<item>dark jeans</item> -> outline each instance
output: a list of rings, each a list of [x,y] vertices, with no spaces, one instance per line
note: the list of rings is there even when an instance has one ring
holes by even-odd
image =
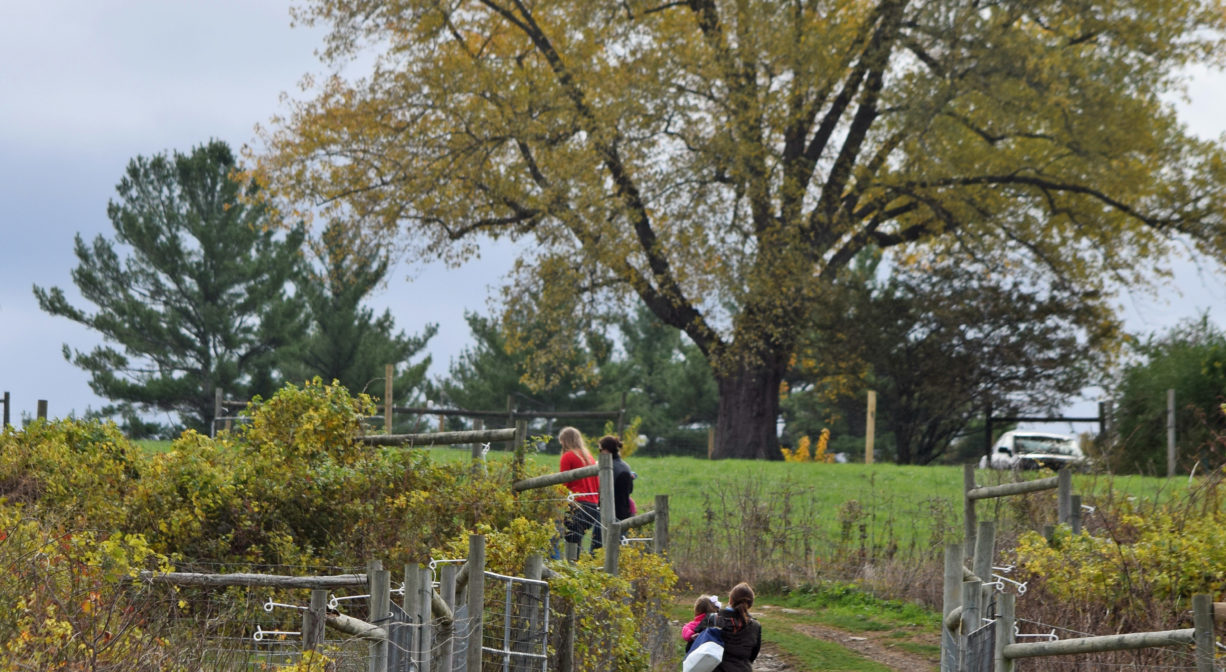
[[[590,502],[574,501],[568,513],[565,522],[565,541],[573,543],[580,543],[584,534],[590,527],[593,532],[591,550],[593,551],[602,546],[602,538],[600,520],[600,514],[598,505]]]

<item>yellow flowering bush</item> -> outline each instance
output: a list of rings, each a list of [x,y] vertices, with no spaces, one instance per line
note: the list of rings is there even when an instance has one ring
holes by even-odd
[[[780,448],[781,454],[786,462],[801,462],[834,463],[834,455],[827,452],[830,435],[829,429],[823,428],[819,436],[816,446],[810,454],[810,449],[812,442],[809,436],[805,435],[800,438],[795,449],[791,449],[784,447]]]

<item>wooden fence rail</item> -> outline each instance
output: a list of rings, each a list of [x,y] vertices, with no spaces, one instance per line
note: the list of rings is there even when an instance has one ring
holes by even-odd
[[[1001,595],[1001,612],[996,624],[996,650],[994,656],[994,672],[1013,672],[1015,660],[1022,658],[1083,654],[1189,644],[1195,645],[1196,672],[1214,672],[1215,637],[1212,598],[1207,594],[1193,595],[1193,628],[1085,637],[1046,642],[1016,643],[1013,635],[1015,595],[1006,593]]]
[[[506,428],[504,429],[457,431],[449,432],[402,434],[377,434],[360,437],[359,441],[367,445],[378,446],[413,446],[418,447],[440,445],[453,445],[477,443],[511,441],[516,439],[517,428]]]

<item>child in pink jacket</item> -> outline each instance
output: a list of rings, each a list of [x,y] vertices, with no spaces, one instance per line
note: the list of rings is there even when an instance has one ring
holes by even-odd
[[[687,651],[698,633],[698,628],[706,617],[710,614],[717,613],[721,606],[717,596],[712,595],[710,596],[703,595],[698,598],[695,603],[694,610],[695,615],[692,621],[683,626],[682,632],[682,636],[687,645]]]

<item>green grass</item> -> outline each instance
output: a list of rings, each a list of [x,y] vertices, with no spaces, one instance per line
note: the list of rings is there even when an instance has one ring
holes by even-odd
[[[954,541],[961,536],[963,475],[961,466],[902,466],[890,464],[842,464],[788,463],[779,461],[713,460],[690,457],[643,457],[631,455],[625,459],[638,474],[633,495],[640,508],[651,508],[656,495],[669,495],[670,518],[674,527],[704,521],[710,508],[717,509],[739,494],[749,494],[781,500],[788,496],[811,515],[826,539],[836,539],[850,532],[852,544],[858,541],[858,523],[865,523],[868,543],[882,545],[891,541],[901,547],[929,545],[935,534]],[[1167,478],[1074,474],[1073,489],[1087,505],[1110,493],[1158,502],[1178,496],[1187,490],[1187,477]],[[471,455],[469,446],[428,448],[434,458],[442,461],[465,460]],[[558,455],[531,452],[526,459],[544,472],[557,470]],[[979,470],[975,477],[981,486],[1013,479],[1013,474]],[[169,441],[137,441],[145,455],[168,451]],[[511,453],[497,447],[488,454],[491,461],[510,461]],[[1024,472],[1025,479],[1051,476],[1050,472]],[[981,516],[988,515],[988,504],[980,504]],[[848,519],[854,522],[848,529],[842,526]],[[848,508],[853,501],[860,509]]]
[[[764,623],[763,640],[779,646],[795,662],[798,669],[849,672],[891,672],[891,668],[875,662],[837,644],[809,637],[789,628],[769,628]]]

